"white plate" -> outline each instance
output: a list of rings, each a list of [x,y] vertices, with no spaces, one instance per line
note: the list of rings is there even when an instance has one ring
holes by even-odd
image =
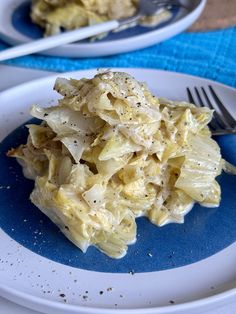
[[[191,9],[188,12],[184,9],[180,9],[175,12],[173,18],[169,21],[154,28],[135,27],[118,33],[113,33],[103,40],[92,43],[88,41],[81,42],[63,46],[41,53],[47,55],[70,57],[94,57],[111,55],[141,49],[160,42],[169,38],[181,32],[186,29],[196,21],[203,10],[206,2],[206,0],[185,0],[186,5]],[[0,0],[0,37],[6,42],[12,45],[16,45],[21,43],[28,42],[36,38],[40,38],[42,34],[39,29],[30,21],[28,0]]]
[[[219,223],[217,219],[222,214],[220,210],[205,209],[201,217],[193,210],[196,220],[194,235],[189,228],[191,212],[188,216],[184,225],[178,225],[178,229],[188,233],[181,238],[180,234],[176,233],[177,240],[181,241],[176,247],[175,255],[180,247],[181,256],[172,257],[175,262],[175,268],[168,266],[168,256],[157,263],[158,259],[161,255],[161,250],[156,253],[154,243],[150,241],[148,249],[138,246],[144,253],[155,252],[152,257],[149,255],[143,271],[132,274],[120,270],[126,262],[109,260],[103,267],[111,270],[111,265],[115,265],[119,272],[109,272],[93,271],[98,267],[99,261],[95,259],[87,266],[75,267],[70,266],[79,260],[63,260],[63,256],[50,256],[55,249],[50,241],[45,245],[50,247],[47,253],[43,252],[45,243],[38,230],[30,228],[30,208],[26,209],[24,220],[14,215],[8,217],[8,213],[3,217],[4,210],[3,204],[5,196],[17,200],[17,194],[24,194],[23,185],[18,183],[17,179],[14,186],[5,186],[1,184],[10,178],[0,177],[1,190],[5,192],[1,194],[0,205],[0,225],[2,229],[0,233],[0,295],[12,301],[36,310],[47,313],[82,313],[87,314],[138,313],[142,314],[167,313],[194,313],[198,310],[204,311],[218,307],[232,300],[236,295],[235,282],[236,270],[235,266],[236,250],[236,244],[234,240],[234,223],[229,229],[227,217],[230,213],[235,211],[235,201],[232,197],[232,206],[227,209],[225,220]],[[47,105],[57,100],[57,95],[51,90],[56,76],[27,83],[11,89],[0,94],[1,111],[0,124],[0,142],[18,126],[29,119],[28,109],[32,102]],[[229,108],[236,116],[236,109],[233,105],[236,97],[236,91],[226,86],[199,78],[170,72],[138,69],[121,69],[130,73],[138,79],[147,82],[153,93],[173,99],[186,99],[185,86],[206,86],[211,83],[225,102],[229,104]],[[201,247],[209,257],[204,259],[196,255],[197,241],[208,234],[207,229],[212,220],[216,225],[210,230],[213,235],[211,245]],[[62,75],[68,77],[92,77],[96,71],[81,71]],[[130,256],[129,270],[132,270],[132,263],[139,269],[135,261],[140,258],[133,245],[134,254]],[[191,250],[183,251],[188,237],[195,235]],[[222,248],[216,247],[218,253],[211,255],[211,248],[220,242],[224,243]],[[157,271],[150,271],[155,263],[157,269],[162,267],[166,263],[168,269]],[[222,224],[226,227],[225,233],[216,238],[219,229],[222,233]],[[18,202],[19,213],[24,210],[22,203]],[[11,177],[15,169],[8,169],[8,177]],[[162,246],[164,251],[169,241],[168,237]],[[87,258],[92,251],[88,251],[87,255],[80,256],[81,260]],[[228,242],[224,242],[232,229],[232,235]],[[193,258],[199,261],[191,264],[186,262],[186,258],[193,262]],[[165,230],[156,228],[160,236]],[[228,193],[223,193],[223,200],[228,197]],[[173,225],[167,230],[171,231],[177,225]],[[60,241],[53,243],[60,248]],[[152,228],[149,223],[147,233]],[[143,240],[141,235],[137,245]]]

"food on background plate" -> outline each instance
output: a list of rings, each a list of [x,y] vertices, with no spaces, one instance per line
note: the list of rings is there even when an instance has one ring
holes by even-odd
[[[71,30],[85,26],[92,25],[110,20],[126,18],[135,15],[138,9],[139,0],[33,0],[32,3],[31,17],[33,22],[45,29],[45,35],[47,36],[59,33],[63,30]],[[140,19],[139,23],[146,26],[155,26],[167,20],[172,16],[169,10],[164,9],[153,15]]]
[[[56,106],[45,108],[34,105],[31,109],[31,115],[43,121],[39,125],[31,124],[27,125],[29,132],[27,143],[9,151],[8,155],[17,159],[23,168],[24,175],[36,182],[30,197],[31,201],[54,222],[69,239],[85,253],[90,244],[95,246],[110,257],[117,258],[123,257],[127,251],[127,245],[136,242],[136,217],[145,216],[154,224],[161,226],[170,223],[184,223],[184,217],[192,208],[195,202],[204,206],[215,207],[220,204],[221,190],[216,178],[223,169],[230,168],[222,158],[219,147],[213,139],[207,125],[212,119],[212,111],[207,108],[199,108],[190,103],[170,101],[154,96],[145,84],[137,81],[130,75],[122,72],[102,71],[90,79],[73,79],[57,78],[54,88],[62,97]]]

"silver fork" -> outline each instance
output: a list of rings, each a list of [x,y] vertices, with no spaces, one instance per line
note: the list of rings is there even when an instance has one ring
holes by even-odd
[[[194,87],[194,91],[191,92],[189,86],[187,89],[187,95],[190,103],[194,104],[200,107],[207,107],[214,110],[213,117],[212,121],[209,124],[212,134],[216,136],[219,135],[232,134],[236,134],[236,120],[228,110],[219,97],[216,93],[212,86],[208,86],[209,91],[203,87],[200,88]],[[210,100],[213,99],[214,101]]]

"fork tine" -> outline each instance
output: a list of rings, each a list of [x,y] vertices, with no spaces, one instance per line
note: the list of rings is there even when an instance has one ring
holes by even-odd
[[[187,94],[189,102],[193,104],[195,104],[195,102],[192,94],[189,88],[187,87],[186,91],[187,89]]]
[[[193,95],[190,90],[191,89],[187,88],[187,93],[189,101],[190,102],[194,104],[199,107],[199,105],[203,107],[207,105],[204,104],[204,102],[197,88],[195,86],[194,89],[196,93],[199,103],[199,104],[194,101]],[[211,119],[213,120],[209,123],[210,128],[215,131],[215,130],[220,128],[220,126],[215,119]],[[209,108],[212,109],[212,106]],[[208,103],[207,104],[208,106]]]
[[[224,130],[225,126],[225,123],[221,116],[222,115],[219,115],[217,111],[216,111],[209,98],[204,88],[202,86],[201,89],[206,100],[207,104],[210,109],[214,110],[214,112],[213,116],[215,121],[217,125],[217,128],[223,128]]]
[[[200,94],[199,89],[198,91],[197,87],[194,88],[199,102],[202,107],[206,107],[206,105],[203,100],[201,95]],[[213,115],[213,119],[210,121],[209,126],[214,130],[218,129],[220,126],[217,122],[217,121]],[[212,106],[209,106],[210,109],[212,109]],[[208,103],[207,104],[208,106]]]
[[[200,106],[204,107],[205,106],[200,94],[197,88],[195,86],[194,89],[197,96]]]
[[[197,88],[196,87],[194,88],[199,102],[202,107],[206,107],[206,105],[203,100]],[[221,126],[217,123],[216,119],[213,118],[210,122],[209,125],[213,130],[215,130]]]
[[[217,104],[220,111],[222,115],[225,119],[229,127],[235,127],[236,125],[236,120],[234,118],[226,108],[214,90],[212,86],[209,85],[209,88],[212,95]]]

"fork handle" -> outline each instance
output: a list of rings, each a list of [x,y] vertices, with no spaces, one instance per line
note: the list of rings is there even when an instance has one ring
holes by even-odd
[[[43,51],[63,45],[67,44],[84,39],[90,37],[106,32],[113,30],[119,27],[119,22],[115,20],[97,24],[92,26],[80,28],[75,30],[62,33],[56,35],[41,39],[33,41],[7,49],[1,52],[0,53],[0,61],[3,61],[22,56]]]

